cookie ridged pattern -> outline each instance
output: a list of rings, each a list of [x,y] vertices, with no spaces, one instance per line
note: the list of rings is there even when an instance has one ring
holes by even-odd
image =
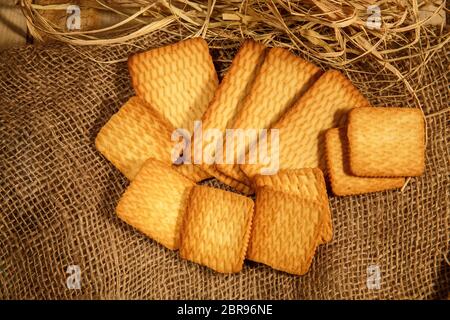
[[[345,125],[347,112],[354,108],[371,106],[369,103],[347,78],[337,71],[333,70],[324,73],[300,99],[293,107],[289,109],[272,128],[279,129],[279,149],[277,149],[279,156],[279,169],[319,168],[326,173],[325,147],[324,135],[326,129]],[[240,166],[250,178],[260,172],[262,166],[258,164],[246,164]],[[270,150],[271,144],[269,139],[268,144]]]
[[[172,164],[173,143],[171,140],[171,135],[174,129],[172,125],[156,110],[152,106],[136,96],[130,98],[108,122],[102,127],[97,136],[95,142],[96,148],[117,168],[130,180],[133,180],[135,176],[145,161],[151,157],[161,161],[167,164]],[[198,167],[191,164],[184,164],[179,166],[173,165],[174,170],[178,171],[195,182],[198,182],[211,176]]]
[[[237,191],[246,195],[250,195],[254,194],[254,189],[250,186],[247,185],[224,174],[215,168],[216,167],[212,165],[210,166],[202,166],[202,169],[206,171],[207,173],[215,178],[221,182],[231,187]]]
[[[95,140],[96,148],[124,174],[128,179],[132,180],[135,176],[143,164],[149,157],[154,157],[170,165],[171,161],[172,144],[170,139],[172,131],[172,128],[168,122],[164,120],[160,114],[149,105],[137,97],[132,97],[121,108],[100,130]]]
[[[243,99],[245,98],[249,91],[256,75],[260,68],[265,56],[266,46],[252,40],[246,40],[243,44],[234,58],[230,67],[219,86],[208,108],[202,118],[202,126],[203,130],[213,128],[222,131],[222,137],[224,137],[225,129],[230,128],[238,113]],[[232,181],[238,191],[245,193],[251,192],[249,186],[250,182],[247,178],[240,181],[228,177],[217,170],[214,165],[210,165],[203,163],[202,167],[219,180],[228,184]],[[194,143],[194,147],[201,151],[200,140],[197,139]]]
[[[404,185],[405,179],[403,178],[381,178],[361,177],[353,175],[350,171],[349,164],[349,154],[346,128],[335,128],[327,130],[326,135],[327,166],[332,190],[335,195],[342,196],[354,195],[380,191],[398,188],[400,188]]]
[[[319,242],[322,244],[328,243],[332,240],[333,234],[331,212],[329,204],[325,181],[322,171],[318,168],[303,168],[305,169],[287,170],[281,170],[277,173],[273,175],[256,175],[253,180],[255,189],[266,187],[270,188],[274,190],[296,195],[305,200],[316,202],[321,204],[323,213],[322,225],[322,229]]]
[[[218,272],[225,273],[239,272],[242,268],[250,234],[253,211],[253,201],[249,198],[231,192],[204,186],[195,186],[191,192],[187,211],[183,224],[180,254],[182,258],[204,265]]]
[[[241,109],[234,122],[231,128],[250,129],[268,129],[280,118],[283,113],[297,101],[299,97],[303,95],[318,75],[320,71],[318,67],[296,56],[285,49],[277,48],[272,48],[268,53],[248,95],[243,102]],[[217,166],[220,171],[238,180],[242,180],[247,179],[245,173],[241,171],[236,160],[241,154],[245,155],[249,146],[256,141],[250,139],[246,141],[244,150],[239,150],[235,144],[234,149],[234,164],[225,164]]]
[[[357,176],[380,177],[417,176],[423,175],[425,164],[425,126],[422,112],[418,109],[412,108],[378,107],[376,108],[365,108],[358,110],[352,110],[349,115],[348,128],[348,136],[350,155],[350,169]]]
[[[309,269],[319,240],[321,229],[321,205],[316,202],[303,199],[297,195],[271,190],[267,187],[257,188],[257,195],[255,205],[255,215],[253,219],[253,225],[247,255],[247,259],[268,265],[275,269],[297,275],[304,275]]]
[[[170,45],[154,49],[131,56],[128,61],[128,65],[132,83],[136,93],[160,112],[177,128],[185,128],[192,133],[194,121],[201,119],[218,86],[218,79],[206,41],[200,38],[194,38]]]
[[[172,165],[172,168],[176,171],[185,176],[191,180],[195,182],[198,182],[211,178],[211,175],[207,172],[199,167],[198,165],[190,164],[183,164],[179,165]]]
[[[189,197],[190,191],[195,185],[192,181],[178,173],[169,166],[150,157],[145,163],[135,178],[122,196],[116,208],[117,215],[123,220],[156,241],[172,250],[178,249],[180,241],[180,236],[181,228]]]

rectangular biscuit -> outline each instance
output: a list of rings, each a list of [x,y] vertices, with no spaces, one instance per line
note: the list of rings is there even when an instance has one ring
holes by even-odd
[[[209,173],[198,166],[193,164],[186,164],[182,163],[184,164],[178,165],[172,164],[172,168],[179,173],[183,175],[188,178],[194,182],[199,182],[208,179],[212,177]]]
[[[266,264],[277,270],[297,275],[304,275],[309,269],[320,237],[322,224],[321,215],[322,206],[317,202],[306,200],[297,195],[280,191],[275,191],[268,187],[257,188],[255,207],[255,213],[252,224],[252,230],[247,253],[247,259]]]
[[[170,121],[174,127],[187,129],[192,133],[194,120],[200,120],[212,98],[218,85],[218,79],[206,41],[201,38],[193,38],[170,45],[146,51],[131,56],[128,61],[128,65],[133,87],[137,95],[150,104]]]
[[[359,110],[352,110],[349,115],[348,128],[348,138],[350,153],[350,169],[352,173],[359,176],[380,177],[419,176],[423,174],[425,165],[425,127],[423,115],[419,109],[407,108],[378,107],[376,108],[363,108]]]
[[[168,165],[154,159],[150,158],[144,164],[121,198],[117,206],[116,211],[119,218],[168,248],[174,250],[179,247],[181,226],[188,202],[190,190],[194,187],[195,183],[175,171]]]
[[[172,147],[171,136],[173,128],[157,111],[138,97],[131,97],[109,121],[102,127],[97,136],[95,142],[96,148],[124,174],[128,179],[132,180],[143,164],[148,158],[153,157],[167,164],[172,164],[171,157]]]
[[[239,110],[242,101],[248,93],[256,75],[259,70],[265,55],[266,50],[265,46],[252,40],[246,40],[243,44],[234,58],[230,67],[216,91],[214,96],[202,118],[202,130],[214,129],[222,131],[222,138],[224,138],[225,129],[231,127]],[[227,184],[233,183],[235,188],[240,192],[251,193],[250,182],[246,179],[241,182],[230,178],[216,169],[214,164],[206,164],[204,161],[200,166],[219,180]],[[219,142],[213,139],[209,141],[197,139],[193,141],[193,149],[192,156],[194,153],[203,154],[205,151],[204,145],[208,144],[214,144]],[[214,157],[216,152],[212,152],[210,156]]]
[[[279,146],[274,146],[268,140],[268,150],[279,155],[279,169],[319,168],[326,173],[325,148],[325,130],[330,128],[344,125],[346,121],[346,115],[352,108],[370,106],[369,102],[363,96],[346,77],[336,70],[331,70],[324,73],[300,99],[292,108],[288,110],[271,129],[279,129]],[[258,163],[259,164],[245,164],[241,165],[242,170],[251,178],[260,172],[266,165]]]
[[[132,180],[143,164],[148,158],[152,157],[169,165],[172,164],[172,154],[174,152],[174,144],[171,140],[171,134],[175,130],[169,122],[151,106],[138,97],[131,97],[109,121],[102,127],[97,136],[95,142],[96,148],[125,175],[128,179]],[[196,182],[210,176],[198,167],[188,164],[175,167],[173,168]]]
[[[318,168],[303,168],[305,169],[281,170],[277,173],[273,175],[256,175],[253,180],[255,189],[266,187],[272,188],[274,190],[296,195],[305,200],[313,201],[322,205],[323,224],[321,234],[319,238],[319,244],[324,244],[330,242],[332,239],[333,234],[331,212],[328,200],[327,191],[324,177],[322,171]]]
[[[189,198],[189,202],[182,229],[180,252],[182,258],[204,265],[218,272],[225,273],[239,272],[242,268],[249,239],[253,212],[253,201],[249,198],[231,192],[204,186],[196,186],[192,190]]]
[[[314,65],[289,52],[288,50],[279,48],[272,48],[268,52],[259,72],[256,77],[247,97],[243,101],[238,115],[230,128],[239,129],[267,129],[277,121],[283,113],[297,101],[306,91],[317,78],[320,73],[320,69]],[[255,141],[251,136],[246,142],[244,147],[241,151],[235,144],[233,148],[230,145],[229,149],[234,151],[228,156],[233,160],[233,164],[218,164],[217,167],[223,173],[237,180],[244,181],[249,181],[239,167],[238,160],[241,156],[245,156],[248,149]],[[227,150],[226,141],[223,150]]]
[[[405,182],[405,178],[382,178],[360,177],[353,175],[349,169],[349,156],[348,143],[346,133],[346,128],[334,128],[328,130],[326,134],[326,148],[328,172],[332,190],[335,195],[341,196],[354,195],[380,191],[397,188],[401,188]]]
[[[300,195],[308,199],[319,202],[323,202],[327,200],[326,187],[322,171],[318,168],[302,168],[304,169],[281,170],[273,175],[255,175],[253,180],[255,188],[267,187],[271,187],[276,190]]]
[[[221,182],[231,187],[237,191],[245,195],[250,195],[254,194],[254,189],[250,186],[246,184],[232,178],[215,169],[215,166],[205,166],[201,168],[201,169],[205,171],[208,175],[212,176]]]

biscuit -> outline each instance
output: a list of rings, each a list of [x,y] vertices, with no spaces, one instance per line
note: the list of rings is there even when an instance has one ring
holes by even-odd
[[[282,170],[273,175],[255,175],[254,180],[253,180],[255,188],[270,187],[276,190],[299,195],[308,199],[319,202],[324,202],[327,198],[326,187],[322,171],[317,168],[302,168],[304,169]]]
[[[331,241],[333,233],[332,226],[331,211],[329,205],[325,180],[322,171],[318,168],[303,168],[305,169],[287,170],[281,170],[277,173],[273,175],[256,175],[253,180],[255,188],[269,187],[275,190],[296,195],[303,199],[313,201],[319,203],[323,206],[323,226],[319,241],[321,245]]]
[[[319,68],[284,49],[278,48],[274,48],[269,50],[265,59],[248,95],[244,100],[239,113],[231,127],[236,129],[267,129],[277,121],[283,113],[297,101],[306,91],[317,78],[320,73]],[[235,143],[234,148],[229,148],[234,151],[229,157],[234,160],[232,165],[226,163],[217,165],[218,169],[225,174],[237,180],[244,181],[247,179],[245,174],[240,169],[237,159],[245,155],[250,145],[257,141],[253,138],[249,137],[242,149],[238,148]],[[227,150],[225,141],[224,152]],[[245,162],[249,162],[247,158]]]
[[[326,145],[328,172],[332,190],[335,195],[340,196],[354,195],[381,191],[390,189],[401,188],[405,182],[405,178],[383,178],[359,177],[352,174],[349,169],[349,158],[348,143],[346,133],[346,128],[335,128],[333,129],[329,129],[326,134]]]
[[[235,119],[242,101],[248,93],[256,75],[264,59],[266,50],[265,46],[252,40],[246,40],[243,44],[234,58],[230,67],[220,84],[208,108],[202,118],[202,129],[205,130],[212,128],[222,131],[222,138],[224,137],[225,129],[230,128]],[[228,184],[230,178],[220,173],[213,164],[202,163],[200,166],[221,181]],[[193,145],[198,154],[204,152],[205,148],[201,149],[200,141],[205,142],[197,138]],[[240,189],[245,189],[245,186],[239,186],[243,183],[250,186],[250,181],[242,178],[242,182],[235,180]],[[207,143],[213,143],[217,140],[212,140]],[[211,157],[215,157],[215,153],[211,153]]]
[[[272,128],[279,130],[279,146],[274,146],[268,140],[268,148],[271,152],[279,155],[279,169],[319,168],[326,174],[325,143],[325,130],[330,128],[344,125],[346,121],[346,115],[352,108],[370,106],[368,101],[364,97],[352,84],[349,80],[337,71],[331,70],[324,73],[300,99],[292,108],[288,110]],[[264,165],[259,164],[245,164],[241,165],[242,170],[251,178],[256,174],[260,173]]]
[[[172,164],[172,154],[174,152],[174,142],[171,141],[171,134],[175,130],[169,122],[151,106],[138,97],[131,97],[120,109],[101,129],[96,138],[95,142],[96,148],[126,176],[130,180],[132,180],[146,160],[151,157],[168,164]],[[193,164],[179,166],[173,168],[196,182],[211,176]]]
[[[128,65],[133,87],[137,95],[150,104],[170,121],[174,127],[187,129],[192,133],[194,120],[199,120],[208,106],[218,85],[218,79],[206,41],[201,38],[194,38],[133,55],[128,60]]]
[[[242,193],[246,195],[251,195],[255,193],[253,188],[252,187],[247,185],[224,174],[219,171],[213,166],[206,166],[201,168],[205,171],[206,171],[208,175],[212,176],[223,183],[231,187],[237,191]]]
[[[218,272],[225,273],[239,272],[242,268],[250,234],[253,211],[253,202],[250,198],[222,190],[204,186],[196,186],[192,190],[189,198],[189,202],[182,229],[180,252],[182,258],[204,265]]]
[[[191,164],[183,164],[179,165],[171,165],[174,170],[188,178],[194,182],[199,182],[208,179],[212,177],[209,173],[204,170],[197,165]]]
[[[128,179],[132,180],[146,160],[151,157],[155,158],[167,164],[172,164],[171,157],[172,148],[171,135],[173,127],[155,110],[138,97],[131,97],[110,119],[101,129],[96,138],[95,143],[97,149],[125,175]]]
[[[179,248],[180,232],[189,197],[190,190],[196,185],[190,180],[176,172],[168,165],[154,159],[150,157],[144,164],[121,198],[117,206],[116,211],[119,218],[168,248],[174,250]]]
[[[350,154],[350,171],[357,176],[380,177],[419,176],[423,174],[425,165],[425,154],[424,121],[422,112],[418,109],[406,108],[378,107],[376,108],[366,108],[352,110],[349,115],[348,128],[348,139]]]
[[[257,188],[256,194],[255,211],[251,236],[247,253],[247,259],[266,264],[277,270],[297,275],[303,275],[309,270],[320,236],[322,224],[322,205],[316,202],[304,199],[297,195],[280,191],[275,191],[268,187]]]

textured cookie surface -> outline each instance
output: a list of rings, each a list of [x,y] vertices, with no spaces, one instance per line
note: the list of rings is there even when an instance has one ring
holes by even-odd
[[[268,143],[270,152],[279,155],[279,169],[313,168],[318,167],[326,173],[325,148],[325,130],[330,128],[344,125],[346,121],[346,115],[352,108],[369,106],[368,102],[346,77],[337,71],[333,70],[324,73],[300,99],[293,107],[289,109],[273,127],[279,130],[279,146],[274,146],[269,139]],[[262,164],[246,164],[240,166],[250,178],[261,172]]]
[[[318,168],[303,168],[305,169],[281,170],[276,174],[272,175],[256,175],[254,178],[254,184],[256,189],[266,187],[279,191],[296,195],[305,200],[316,202],[322,205],[322,225],[322,229],[319,240],[320,243],[326,243],[331,241],[333,233],[332,226],[331,211],[329,205],[325,181],[322,171]]]
[[[146,160],[151,157],[155,158],[167,164],[172,164],[171,157],[172,148],[171,135],[173,127],[155,110],[138,97],[131,97],[121,108],[102,128],[98,134],[95,141],[96,148],[124,174],[128,179],[132,180]]]
[[[296,56],[285,49],[278,48],[274,48],[269,50],[258,74],[248,95],[244,100],[240,111],[231,127],[243,129],[266,129],[276,122],[285,111],[294,104],[297,99],[308,89],[319,74],[320,69],[312,64]],[[220,171],[238,180],[248,180],[239,167],[237,159],[245,155],[248,148],[256,139],[249,137],[245,142],[242,148],[238,148],[235,143],[234,147],[229,148],[234,151],[229,157],[234,160],[232,164],[225,164],[217,166]]]
[[[202,130],[215,129],[221,132],[220,137],[224,138],[225,129],[230,128],[235,119],[241,105],[242,100],[245,98],[264,59],[266,47],[263,45],[251,40],[246,40],[243,44],[234,58],[228,71],[225,75],[217,90],[202,119]],[[242,182],[230,178],[217,170],[213,164],[202,163],[202,167],[219,180],[227,184],[233,183],[233,187],[239,191],[246,193],[250,192],[249,183],[248,179]],[[194,148],[197,148],[196,152],[202,152],[205,150],[200,143],[201,140],[203,147],[207,144],[213,144],[219,142],[223,146],[223,141],[212,140],[208,141],[198,139],[194,141]],[[211,152],[210,156],[214,157],[216,152]]]
[[[327,162],[329,176],[333,193],[339,196],[353,195],[374,192],[391,189],[401,188],[405,182],[405,178],[385,178],[363,177],[356,176],[351,173],[349,167],[350,166],[349,159],[348,143],[346,133],[346,128],[334,128],[328,130],[326,134],[326,140]]]
[[[217,170],[215,166],[211,165],[212,166],[202,166],[202,170],[203,170],[210,176],[212,176],[223,183],[246,195],[251,195],[255,192],[252,186],[250,186],[240,181],[234,179],[224,174],[218,170]]]
[[[254,178],[254,184],[256,188],[267,187],[271,187],[276,190],[302,195],[304,197],[318,202],[322,202],[327,199],[326,188],[322,171],[317,168],[302,168],[304,169],[282,170],[273,175],[256,175]]]
[[[172,165],[173,169],[191,180],[195,182],[199,182],[203,180],[208,179],[212,177],[209,173],[198,166],[193,164],[183,164],[179,165]]]
[[[194,38],[133,55],[128,59],[128,66],[133,86],[136,94],[149,103],[169,120],[174,127],[187,129],[192,133],[194,120],[200,120],[213,96],[218,84],[218,79],[207,44],[202,38]]]
[[[138,97],[132,97],[101,129],[96,138],[95,142],[96,148],[124,174],[128,179],[132,180],[146,160],[151,157],[168,164],[172,164],[172,154],[174,151],[174,144],[171,140],[171,134],[175,129],[166,119],[151,106]],[[177,171],[196,182],[203,180],[211,176],[197,166],[190,164],[186,164],[181,166],[172,166]]]
[[[263,45],[251,40],[246,40],[243,44],[234,58],[230,67],[219,86],[207,110],[202,118],[203,129],[216,128],[223,132],[226,128],[231,128],[240,109],[240,104],[247,95],[264,59],[266,47]]]
[[[218,272],[226,273],[239,272],[242,268],[250,234],[251,224],[253,213],[253,202],[250,198],[222,190],[204,186],[197,186],[192,189],[182,231],[180,253],[182,258],[204,265]]]
[[[355,175],[375,177],[418,176],[424,173],[425,154],[424,137],[424,122],[422,112],[418,109],[406,108],[378,107],[376,108],[363,108],[359,110],[352,110],[349,115],[348,128],[348,137],[350,153],[350,169]]]
[[[300,196],[280,191],[274,191],[267,187],[258,188],[255,205],[255,215],[253,219],[253,225],[247,255],[247,259],[268,265],[275,269],[298,275],[303,275],[308,271],[319,239],[321,228],[321,204],[303,199]]]
[[[117,215],[124,221],[171,250],[179,248],[180,230],[187,205],[190,191],[195,184],[190,180],[175,171],[169,166],[157,160],[150,158],[143,166],[121,198],[116,209]]]

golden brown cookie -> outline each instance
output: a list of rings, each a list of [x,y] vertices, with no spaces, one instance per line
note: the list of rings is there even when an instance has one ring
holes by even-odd
[[[422,112],[418,109],[406,108],[379,107],[375,108],[363,108],[359,110],[352,110],[349,115],[348,128],[348,138],[350,153],[350,166],[351,172],[358,176],[379,177],[418,176],[423,175],[425,164],[425,154],[424,121]]]
[[[185,164],[177,165],[173,164],[172,167],[173,169],[191,180],[194,182],[199,182],[208,179],[212,177],[209,173],[204,170],[197,165],[191,164]]]
[[[195,186],[191,192],[187,212],[183,225],[181,240],[180,253],[182,258],[204,265],[218,272],[226,273],[239,272],[242,268],[249,239],[253,212],[253,201],[249,198],[231,192],[204,186]]]
[[[146,160],[151,157],[168,164],[172,164],[172,155],[175,151],[175,143],[171,141],[171,136],[175,128],[160,114],[151,106],[138,97],[131,97],[121,108],[101,129],[96,138],[95,142],[96,148],[124,174],[128,179],[132,180]],[[174,166],[174,170],[178,171],[192,180],[196,182],[212,177],[198,167],[191,164],[184,164],[179,166]]]
[[[323,244],[331,241],[333,234],[331,212],[329,205],[325,181],[322,171],[318,168],[303,168],[305,169],[287,170],[280,170],[276,175],[256,175],[254,178],[254,186],[256,189],[264,187],[268,187],[275,190],[296,195],[305,200],[309,200],[321,204],[323,213],[322,230],[320,236],[319,243]]]
[[[248,95],[243,102],[240,111],[231,127],[231,128],[250,129],[267,129],[277,121],[285,111],[295,103],[306,91],[317,78],[320,72],[319,68],[284,49],[280,48],[273,48],[268,52],[259,72]],[[248,181],[246,176],[239,167],[237,159],[245,155],[248,149],[256,140],[254,137],[248,137],[241,151],[235,144],[229,157],[233,164],[222,164],[216,165],[218,169],[225,174],[239,181]],[[249,162],[247,157],[244,162]],[[224,148],[226,151],[226,142]]]
[[[201,168],[209,175],[212,176],[223,183],[233,188],[237,191],[242,193],[246,195],[251,195],[255,193],[253,187],[247,185],[224,174],[216,169],[215,166],[205,166]]]
[[[252,40],[246,40],[243,44],[234,58],[230,67],[219,86],[208,108],[202,118],[202,130],[215,129],[221,131],[221,137],[224,138],[225,129],[230,128],[236,117],[240,109],[241,103],[249,91],[256,75],[259,70],[264,58],[266,50],[265,46]],[[216,169],[214,164],[208,164],[204,162],[200,165],[211,174],[224,183],[229,184],[231,178],[223,174]],[[205,151],[205,145],[221,142],[214,139],[208,141],[197,139],[193,142],[193,147],[197,149],[198,155]],[[243,182],[232,179],[236,189],[244,193],[248,193],[250,182],[246,178]],[[213,158],[216,152],[211,152],[210,156]]]
[[[286,112],[272,128],[279,130],[279,146],[274,146],[268,141],[268,148],[279,155],[279,169],[319,168],[326,173],[325,146],[325,131],[330,128],[345,125],[347,113],[353,108],[369,106],[369,103],[347,78],[337,71],[333,70],[324,73],[300,99],[293,107]],[[250,178],[259,173],[266,165],[258,164],[246,164],[240,166]]]
[[[361,177],[356,176],[351,173],[349,167],[349,158],[348,143],[346,133],[346,128],[336,128],[332,129],[329,129],[326,134],[326,146],[328,171],[332,190],[335,195],[341,196],[361,194],[386,190],[391,189],[400,188],[404,185],[405,179],[403,178],[383,178]]]
[[[120,109],[101,129],[96,138],[95,142],[96,148],[124,174],[128,179],[132,180],[143,164],[148,158],[153,157],[167,164],[172,164],[171,157],[172,148],[171,135],[173,128],[157,111],[138,97],[131,97]]]
[[[252,231],[247,254],[247,259],[268,265],[275,269],[298,275],[303,275],[309,270],[315,250],[319,241],[322,223],[322,205],[316,202],[303,199],[298,195],[274,190],[268,187],[263,187],[257,189]]]
[[[170,45],[142,52],[131,56],[128,61],[128,66],[133,86],[137,95],[149,103],[170,121],[174,127],[188,129],[192,135],[194,120],[200,120],[212,98],[218,85],[218,79],[206,41],[201,38],[193,38]]]
[[[144,164],[121,198],[116,209],[117,215],[124,221],[158,242],[168,248],[173,250],[178,249],[179,245],[181,226],[188,202],[190,190],[196,185],[190,180],[175,171],[168,165],[154,159],[150,158]]]

